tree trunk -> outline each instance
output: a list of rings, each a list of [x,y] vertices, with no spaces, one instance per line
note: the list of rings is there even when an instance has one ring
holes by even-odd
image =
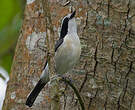
[[[72,80],[74,85],[78,88],[80,94],[84,101],[86,110],[135,110],[134,86],[135,88],[135,20],[135,4],[134,0],[79,0],[72,0],[65,6],[67,0],[49,0],[53,27],[55,34],[55,41],[58,37],[58,32],[60,28],[60,23],[62,18],[68,13],[70,13],[70,8],[75,8],[77,12],[76,17],[77,22],[78,26],[78,34],[80,38],[81,42],[82,49],[80,61],[68,75]],[[7,93],[3,110],[22,110],[29,109],[25,105],[25,103],[27,96],[34,86],[38,80],[45,63],[46,59],[46,47],[44,44],[45,40],[46,28],[46,23],[44,18],[42,4],[41,0],[31,1],[27,0],[27,4],[25,8],[23,25],[21,31],[16,48],[15,54],[12,67],[10,76],[10,80],[8,84]],[[80,110],[80,106],[76,97],[72,89],[68,86],[62,83],[60,88],[65,90],[64,94],[61,99],[62,110]],[[50,102],[48,84],[42,91],[31,109],[34,110],[50,110]]]

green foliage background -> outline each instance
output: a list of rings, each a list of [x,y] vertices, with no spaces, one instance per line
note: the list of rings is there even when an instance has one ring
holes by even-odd
[[[10,69],[12,64],[12,61],[17,40],[21,26],[22,22],[23,12],[25,4],[25,0],[0,0],[0,66],[7,70],[8,72],[9,73],[10,73]]]

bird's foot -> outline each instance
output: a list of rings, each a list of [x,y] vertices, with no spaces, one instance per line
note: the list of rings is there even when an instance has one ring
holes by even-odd
[[[73,81],[70,77],[64,76],[63,75],[61,79],[64,81],[66,81],[66,80],[72,83],[74,83],[74,79]]]
[[[59,75],[55,75],[51,77],[49,83],[50,84],[57,84],[55,83],[60,81],[62,77]]]

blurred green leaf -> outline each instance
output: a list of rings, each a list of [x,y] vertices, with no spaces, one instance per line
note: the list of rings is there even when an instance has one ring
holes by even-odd
[[[10,22],[12,21],[12,19],[16,14],[17,13],[21,10],[19,7],[19,3],[15,0],[0,0],[0,30],[6,25]]]
[[[0,65],[5,68],[8,72],[9,74],[10,70],[11,64],[13,56],[13,51],[9,51],[13,48],[15,48],[15,45],[17,41],[18,35],[19,37],[19,32],[22,22],[22,21],[19,16],[20,15],[15,16],[13,22],[11,23],[12,24],[6,27],[0,32],[0,36],[3,36],[1,37],[0,38],[0,47],[3,47],[1,48],[0,49]]]
[[[24,3],[23,1],[25,0],[0,0],[0,66],[4,67],[8,72],[9,74],[10,70],[10,69],[12,62],[14,51],[15,45],[17,41],[18,35],[19,37],[19,32],[22,22],[22,15]]]
[[[10,70],[12,62],[12,55],[11,54],[13,53],[7,53],[9,54],[4,56],[3,56],[1,61],[0,59],[0,65],[5,69],[6,69],[9,74],[10,72]]]
[[[1,46],[0,51],[0,55],[4,53],[9,49],[12,48],[12,47],[16,42],[19,35],[19,32],[22,22],[21,18],[20,18],[18,14],[17,16],[15,16],[12,23],[8,26],[4,28],[2,28],[4,29],[0,31],[0,48]]]

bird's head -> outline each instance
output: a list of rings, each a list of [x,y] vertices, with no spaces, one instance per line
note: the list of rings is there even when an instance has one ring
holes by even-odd
[[[73,12],[67,15],[62,19],[61,30],[60,34],[60,38],[64,38],[68,33],[73,34],[71,33],[76,33],[77,31],[77,26],[75,21],[75,17],[76,11],[73,11]]]

